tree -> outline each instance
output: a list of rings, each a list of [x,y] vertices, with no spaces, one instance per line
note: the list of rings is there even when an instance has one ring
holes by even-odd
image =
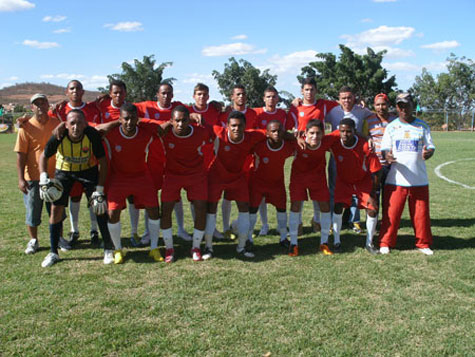
[[[275,86],[277,79],[277,75],[271,75],[268,69],[262,71],[255,67],[249,62],[243,59],[237,60],[233,57],[229,58],[229,63],[225,63],[223,74],[215,70],[211,73],[217,82],[221,93],[225,99],[225,100],[229,102],[233,87],[237,84],[243,85],[246,89],[248,100],[248,105],[252,107],[264,106],[263,98],[263,94],[266,87],[270,86]]]
[[[148,100],[155,98],[160,82],[166,82],[172,84],[175,78],[169,78],[163,79],[162,76],[165,68],[172,65],[172,62],[165,62],[157,65],[153,55],[148,56],[144,56],[142,61],[134,59],[134,66],[124,61],[121,66],[122,70],[122,74],[113,74],[107,76],[109,80],[122,80],[127,85],[127,99],[132,102],[138,102]],[[108,88],[99,88],[97,89],[103,92],[108,92]]]
[[[386,51],[375,52],[371,48],[367,47],[367,54],[363,55],[356,54],[349,48],[343,45],[339,45],[341,53],[338,59],[333,53],[320,53],[315,56],[321,59],[304,66],[301,70],[301,75],[297,77],[301,83],[305,77],[314,77],[316,81],[319,93],[324,97],[331,99],[337,99],[339,89],[345,85],[352,87],[355,94],[368,103],[372,103],[375,95],[382,92],[388,94],[391,98],[395,98],[396,94],[393,88],[396,87],[396,79],[394,75],[388,78],[388,71],[381,64]]]

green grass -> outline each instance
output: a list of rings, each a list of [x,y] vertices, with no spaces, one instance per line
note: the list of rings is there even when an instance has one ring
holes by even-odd
[[[342,237],[345,253],[329,257],[316,253],[319,236],[308,232],[300,241],[301,256],[291,259],[279,249],[277,235],[256,239],[256,259],[252,262],[235,259],[235,242],[217,243],[215,250],[217,258],[207,262],[193,263],[189,257],[190,244],[175,240],[179,259],[175,264],[153,263],[148,259],[146,249],[130,249],[125,264],[120,266],[103,266],[101,251],[90,249],[85,240],[88,230],[88,214],[83,202],[80,219],[82,238],[80,249],[60,254],[63,261],[49,269],[40,268],[41,261],[47,253],[48,231],[46,223],[40,227],[41,252],[27,257],[23,252],[27,242],[24,224],[24,210],[15,172],[14,135],[0,135],[0,150],[4,153],[0,165],[0,178],[3,184],[0,189],[0,265],[2,278],[0,288],[0,355],[153,355],[261,356],[269,352],[274,356],[315,355],[413,356],[474,355],[475,337],[475,214],[473,210],[474,191],[450,184],[436,177],[432,170],[445,161],[475,157],[474,133],[433,133],[437,151],[429,162],[431,210],[435,255],[429,258],[415,251],[410,222],[405,212],[397,247],[389,256],[371,256],[363,249],[364,238],[346,230]],[[475,160],[445,166],[441,173],[457,181],[475,186]],[[124,243],[129,232],[128,213],[122,215]],[[270,227],[276,227],[274,209],[269,208]],[[307,225],[311,218],[311,207],[307,203],[304,218]],[[192,228],[186,203],[187,227]]]

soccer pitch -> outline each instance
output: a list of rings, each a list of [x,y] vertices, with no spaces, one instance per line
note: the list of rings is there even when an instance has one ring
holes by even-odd
[[[193,262],[189,256],[190,243],[175,239],[178,261],[170,265],[152,262],[145,248],[128,250],[125,265],[104,266],[102,250],[92,250],[86,240],[89,234],[89,217],[84,198],[80,214],[81,243],[78,249],[60,255],[62,262],[48,269],[41,268],[40,263],[48,251],[49,237],[46,214],[39,230],[41,251],[28,257],[23,252],[27,243],[22,196],[17,187],[14,147],[15,135],[0,135],[1,166],[0,211],[0,261],[2,278],[0,288],[0,355],[124,355],[289,356],[340,355],[405,356],[474,355],[475,337],[475,133],[436,133],[432,136],[437,149],[434,157],[427,162],[429,175],[434,256],[427,257],[414,250],[413,234],[406,208],[401,225],[397,248],[387,256],[372,256],[364,250],[364,236],[345,230],[342,236],[344,253],[328,257],[318,252],[319,235],[310,233],[311,205],[306,204],[304,213],[305,235],[299,239],[300,257],[288,257],[279,245],[277,235],[255,239],[255,260],[246,261],[235,258],[235,242],[216,243],[215,258],[206,262]],[[122,213],[124,245],[129,232],[128,213]],[[269,207],[270,228],[276,228],[275,209]],[[188,231],[192,227],[188,205],[184,204]],[[433,172],[441,164],[440,175],[457,183],[447,182]],[[143,231],[143,217],[138,230]]]

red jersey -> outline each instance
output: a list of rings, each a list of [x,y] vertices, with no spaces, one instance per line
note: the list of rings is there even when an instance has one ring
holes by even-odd
[[[291,174],[292,178],[299,176],[303,176],[307,177],[312,176],[316,177],[321,176],[325,176],[326,158],[326,152],[337,139],[330,135],[325,135],[322,139],[319,146],[315,148],[310,148],[308,147],[304,150],[297,145],[296,146],[296,154],[292,164]]]
[[[330,149],[335,159],[338,178],[346,183],[351,184],[361,181],[366,176],[379,171],[381,169],[381,165],[376,154],[371,151],[367,142],[364,138],[355,135],[357,141],[350,147],[344,146],[341,140],[336,140],[333,144]],[[338,133],[338,129],[331,134],[332,135]]]
[[[142,175],[147,172],[146,155],[150,144],[156,136],[153,132],[143,127],[139,127],[137,126],[135,135],[128,137],[124,135],[121,127],[114,128],[111,132],[108,133],[104,139],[104,141],[107,145],[109,153],[110,166],[112,175],[131,176],[137,176]]]
[[[284,181],[284,167],[286,159],[294,154],[296,146],[294,142],[283,141],[279,149],[272,149],[269,145],[268,139],[257,144],[254,148],[254,161],[251,167],[250,182],[257,180],[266,182],[270,185],[274,185],[274,183],[279,183]]]
[[[255,111],[253,109],[246,107],[245,111],[240,112],[245,115],[246,119],[246,125],[245,129],[254,129],[258,128],[257,125],[257,115]],[[221,113],[220,117],[220,121],[222,126],[226,126],[227,125],[227,121],[229,114],[234,110],[232,109],[225,112]]]
[[[268,123],[272,120],[276,120],[281,122],[283,130],[291,130],[294,126],[294,120],[287,120],[287,113],[282,109],[277,109],[273,112],[267,112],[263,106],[259,108],[252,108],[256,113],[257,119],[256,124],[259,129],[266,129]]]
[[[83,112],[88,123],[93,123],[100,124],[101,120],[101,115],[99,110],[94,102],[86,103],[82,103],[82,105],[78,107],[73,107],[69,102],[64,106],[59,111],[52,114],[56,116],[62,121],[66,121],[66,117],[69,112],[74,109],[78,109]]]
[[[191,130],[190,134],[183,136],[176,135],[172,128],[162,139],[164,145],[166,158],[165,170],[165,174],[178,175],[192,175],[206,172],[203,159],[202,147],[207,143],[211,142],[212,134],[209,129],[198,126],[190,126]]]
[[[303,104],[297,107],[293,106],[292,105],[288,113],[288,120],[293,122],[294,127],[301,131],[305,131],[307,123],[312,119],[318,119],[323,122],[327,113],[334,107],[339,105],[338,102],[329,100],[319,99],[313,104]]]
[[[211,126],[216,125],[220,125],[220,118],[221,112],[217,110],[214,106],[208,104],[206,109],[202,111],[198,110],[194,105],[188,106],[186,106],[191,114],[192,113],[202,114],[201,115],[204,119],[206,124]]]
[[[229,138],[229,134],[227,129],[219,126],[213,126],[213,130],[216,137],[215,140],[215,157],[210,167],[210,175],[215,175],[225,181],[232,181],[236,179],[242,174],[244,173],[243,166],[246,161],[247,157],[251,154],[254,147],[257,143],[266,139],[265,131],[261,130],[246,130],[242,139],[238,142],[232,142]]]
[[[120,107],[117,107],[113,105],[112,100],[111,98],[106,98],[108,99],[104,99],[99,105],[99,108],[101,116],[101,123],[107,123],[113,121],[118,120],[120,116]]]

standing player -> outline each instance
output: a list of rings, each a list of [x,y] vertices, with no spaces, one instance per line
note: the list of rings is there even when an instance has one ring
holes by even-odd
[[[171,112],[177,105],[184,105],[178,101],[172,101],[173,97],[173,88],[171,84],[164,82],[159,85],[157,93],[157,101],[147,101],[136,103],[139,117],[156,120],[160,123],[163,123],[170,120],[171,116]],[[162,188],[164,167],[165,163],[165,157],[162,144],[160,140],[154,140],[149,149],[149,153],[147,163],[151,174],[154,180],[155,187],[159,190]],[[184,226],[183,206],[181,200],[175,206],[175,211],[178,228],[177,235],[184,240],[189,241],[193,238],[185,231]],[[151,240],[146,230],[141,242],[143,244],[147,244]],[[147,222],[147,215],[144,216]],[[146,227],[149,225],[146,223]]]
[[[354,120],[350,118],[343,118],[340,123],[338,131],[341,139],[337,141],[331,146],[331,151],[336,163],[335,201],[333,218],[334,250],[339,253],[341,249],[340,234],[341,230],[343,206],[348,207],[351,203],[353,194],[357,197],[360,207],[365,208],[367,213],[366,222],[367,234],[365,248],[372,254],[377,254],[378,250],[373,247],[373,237],[376,229],[378,204],[377,199],[377,192],[379,188],[379,178],[381,166],[377,157],[371,150],[367,141],[363,138],[356,135],[356,126]]]
[[[55,179],[61,183],[64,189],[60,198],[53,202],[51,209],[50,224],[50,252],[42,262],[42,267],[48,267],[59,261],[58,250],[58,244],[62,227],[62,220],[65,205],[67,205],[70,191],[75,182],[80,182],[85,190],[87,197],[91,199],[91,206],[99,206],[97,220],[104,242],[104,264],[109,264],[113,262],[112,244],[107,226],[107,217],[105,213],[105,208],[102,201],[105,205],[104,186],[107,173],[107,162],[99,133],[93,128],[87,125],[84,113],[78,109],[73,109],[66,115],[66,125],[67,133],[59,140],[52,136],[46,145],[45,149],[40,158],[40,190],[47,189],[50,185],[47,170],[49,158],[56,154],[56,164]]]
[[[157,193],[146,163],[146,154],[149,146],[156,135],[152,132],[137,126],[138,119],[137,108],[132,104],[126,103],[121,106],[119,120],[121,125],[108,133],[104,139],[110,151],[110,173],[108,179],[108,200],[109,220],[108,227],[115,247],[114,258],[114,264],[121,264],[124,259],[121,242],[121,233],[120,214],[125,205],[125,198],[132,196],[137,206],[145,208],[149,217],[148,224],[151,240],[151,249],[149,255],[156,261],[163,261],[158,248],[158,241],[160,221]]]
[[[430,224],[428,179],[426,170],[425,161],[431,158],[435,150],[428,125],[423,121],[413,116],[414,103],[412,97],[409,93],[402,93],[397,96],[396,103],[399,118],[388,124],[381,145],[381,149],[385,158],[391,165],[386,181],[384,200],[385,208],[380,233],[380,252],[387,255],[391,248],[395,247],[401,216],[407,199],[408,199],[411,219],[414,230],[417,249],[422,253],[428,255],[433,255],[433,251],[430,247],[433,241]]]
[[[295,148],[293,143],[283,140],[284,132],[282,123],[277,120],[270,120],[267,124],[266,132],[267,140],[256,145],[254,149],[254,161],[250,173],[249,179],[250,221],[249,239],[252,243],[252,234],[257,218],[257,212],[259,205],[262,201],[270,203],[276,207],[277,213],[278,230],[280,234],[280,244],[284,247],[288,249],[289,245],[287,238],[287,228],[286,195],[284,171],[284,165],[287,158],[293,155]]]

